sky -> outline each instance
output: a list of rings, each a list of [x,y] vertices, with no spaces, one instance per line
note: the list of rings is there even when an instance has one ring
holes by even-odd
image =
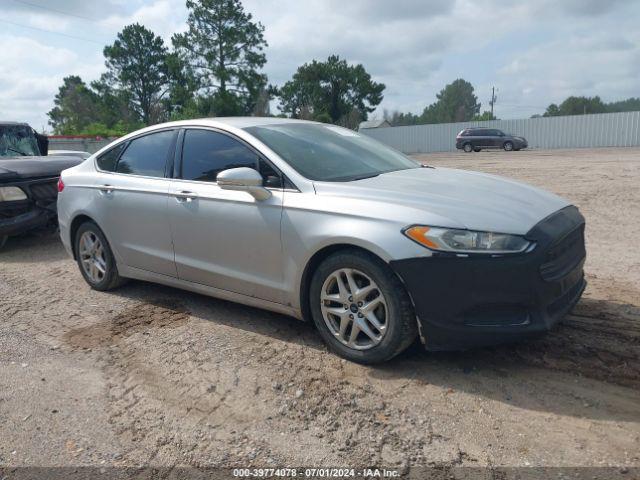
[[[542,113],[551,102],[559,103],[569,95],[599,96],[606,102],[640,95],[640,0],[243,0],[244,8],[265,26],[267,63],[264,70],[272,84],[280,85],[289,80],[299,65],[337,53],[351,63],[362,63],[375,80],[386,85],[383,102],[370,117],[382,117],[384,110],[420,113],[446,84],[460,77],[472,82],[483,110],[488,109],[492,86],[497,89],[496,115],[500,118],[523,118]],[[53,99],[64,77],[75,73],[88,82],[98,78],[104,70],[103,46],[113,42],[118,31],[134,22],[142,23],[169,42],[173,33],[184,31],[187,14],[184,0],[0,0],[0,120],[26,121],[39,130],[49,127],[47,113],[53,106]]]

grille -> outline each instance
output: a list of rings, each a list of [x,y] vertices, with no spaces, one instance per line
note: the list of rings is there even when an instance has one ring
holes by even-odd
[[[546,281],[555,281],[567,275],[586,255],[584,243],[584,225],[581,225],[557,243],[551,247],[547,253],[545,262],[540,267],[540,271],[542,278]]]
[[[57,198],[57,181],[49,181],[30,185],[29,190],[30,188],[31,195],[34,200],[51,200]]]

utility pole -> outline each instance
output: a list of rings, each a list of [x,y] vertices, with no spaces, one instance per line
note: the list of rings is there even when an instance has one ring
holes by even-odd
[[[492,93],[490,103],[489,101],[491,108],[491,116],[493,119],[494,115],[494,106],[497,100],[497,98],[495,94],[495,87],[492,86]]]

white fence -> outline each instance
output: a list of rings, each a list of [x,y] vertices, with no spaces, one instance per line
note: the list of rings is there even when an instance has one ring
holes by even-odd
[[[91,153],[94,153],[113,141],[114,139],[81,138],[77,137],[60,138],[50,137],[49,140],[49,150],[61,150],[84,151]]]
[[[362,129],[361,133],[368,135],[405,153],[419,153],[455,151],[455,137],[463,129],[469,127],[480,127],[497,128],[505,132],[526,138],[530,148],[565,148],[627,146],[640,146],[640,111],[628,112],[524,119],[440,124],[368,129]]]

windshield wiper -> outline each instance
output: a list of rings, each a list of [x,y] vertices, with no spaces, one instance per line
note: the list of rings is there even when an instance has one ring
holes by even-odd
[[[23,156],[29,156],[28,153],[26,153],[22,151],[15,149],[11,147],[6,147],[7,149],[12,151],[18,153]]]
[[[350,177],[345,181],[354,181],[372,178],[376,177],[380,175],[380,173],[375,173],[371,174],[367,174],[359,176]]]

